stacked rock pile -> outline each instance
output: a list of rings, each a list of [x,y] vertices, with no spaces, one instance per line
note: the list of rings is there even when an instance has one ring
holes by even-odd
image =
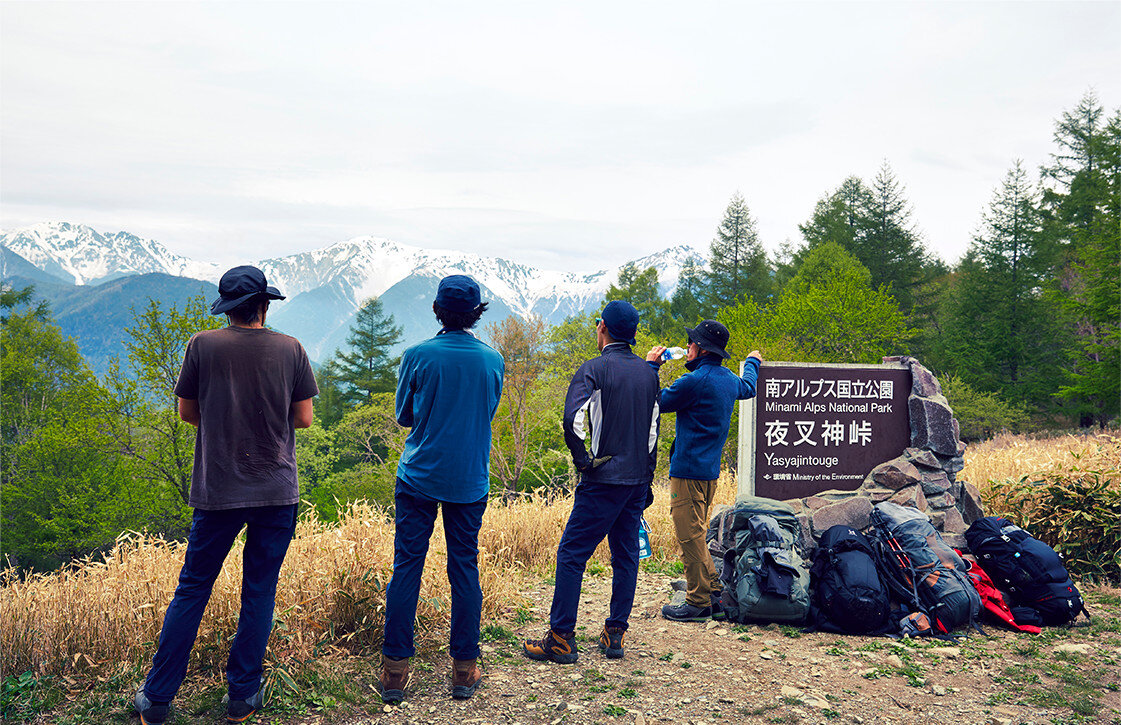
[[[956,479],[964,464],[965,443],[960,440],[960,428],[935,376],[912,357],[892,357],[883,362],[901,362],[909,366],[912,374],[912,387],[908,400],[911,445],[898,457],[878,465],[868,474],[859,488],[851,491],[829,490],[805,498],[786,501],[794,507],[802,526],[802,546],[807,551],[813,548],[817,537],[831,526],[843,523],[859,530],[868,526],[873,505],[885,500],[924,511],[949,545],[963,550],[967,548],[963,533],[971,522],[984,515],[978,489],[971,484]]]

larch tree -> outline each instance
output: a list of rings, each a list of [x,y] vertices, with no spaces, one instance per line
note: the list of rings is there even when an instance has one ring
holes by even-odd
[[[773,293],[773,284],[766,254],[759,239],[755,222],[742,195],[737,192],[730,201],[710,247],[709,270],[706,282],[706,307],[713,310],[736,304],[737,300],[751,299],[764,304]]]

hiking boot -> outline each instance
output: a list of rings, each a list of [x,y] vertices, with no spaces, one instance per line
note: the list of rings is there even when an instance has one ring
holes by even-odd
[[[710,596],[711,618],[715,620],[721,620],[725,619],[725,613],[721,601],[721,592],[713,592]]]
[[[383,654],[382,670],[377,687],[378,692],[384,704],[399,704],[404,698],[409,679],[409,658],[395,659]]]
[[[161,725],[166,722],[169,713],[170,703],[155,704],[149,700],[144,691],[144,687],[142,686],[137,692],[134,699],[135,708],[139,714],[142,725]]]
[[[662,611],[663,618],[675,621],[705,621],[712,618],[712,610],[711,606],[702,608],[688,603],[687,601],[680,604],[668,604],[663,606]]]
[[[578,658],[578,651],[573,632],[560,633],[550,629],[541,640],[524,640],[523,645],[523,651],[531,659],[541,661],[548,660],[563,664],[571,664],[576,662]]]
[[[625,633],[624,629],[616,627],[605,627],[599,638],[599,648],[608,659],[616,659],[623,658],[625,653],[623,642]]]
[[[263,707],[265,686],[265,679],[262,675],[258,689],[254,694],[245,699],[230,699],[227,694],[227,723],[242,723],[246,721],[254,714]]]
[[[483,676],[476,659],[462,660],[453,658],[453,681],[452,698],[458,700],[469,699],[479,687]]]

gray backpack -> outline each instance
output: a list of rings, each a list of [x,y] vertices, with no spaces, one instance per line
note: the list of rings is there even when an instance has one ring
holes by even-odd
[[[758,497],[740,497],[737,501],[732,514],[732,528],[736,545],[726,553],[722,577],[725,583],[722,603],[729,619],[740,622],[773,622],[801,624],[805,621],[810,605],[810,571],[795,543],[800,538],[800,525],[792,508],[781,501]]]

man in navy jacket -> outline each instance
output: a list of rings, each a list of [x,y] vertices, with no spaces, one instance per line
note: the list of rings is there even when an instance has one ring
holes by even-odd
[[[526,640],[522,647],[529,658],[574,664],[578,656],[574,633],[585,564],[606,535],[610,547],[613,575],[610,611],[598,645],[608,658],[621,658],[624,654],[623,640],[634,598],[638,568],[638,529],[654,475],[659,415],[658,399],[659,389],[657,373],[631,351],[639,319],[638,311],[627,302],[613,301],[607,304],[595,328],[600,356],[582,364],[572,379],[566,397],[563,421],[565,439],[581,477],[575,493],[574,506],[558,548],[554,595],[550,615],[550,629],[541,640]]]
[[[671,514],[681,549],[687,586],[687,598],[682,604],[663,606],[663,618],[682,621],[699,621],[722,616],[719,606],[720,585],[705,539],[709,514],[719,475],[722,449],[728,433],[734,401],[755,397],[761,354],[753,350],[746,359],[742,378],[721,365],[729,356],[725,349],[730,335],[725,325],[706,319],[692,329],[687,329],[689,340],[685,366],[688,372],[659,394],[661,412],[676,412],[676,434],[670,461]],[[646,357],[654,369],[661,365],[664,347],[656,346]]]

